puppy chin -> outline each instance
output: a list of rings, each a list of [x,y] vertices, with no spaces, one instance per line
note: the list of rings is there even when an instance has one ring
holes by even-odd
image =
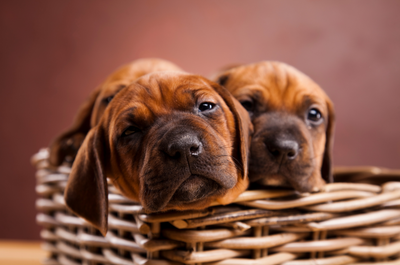
[[[193,202],[198,201],[206,197],[211,196],[218,192],[222,188],[219,184],[212,180],[198,175],[191,175],[188,179],[184,181],[181,185],[176,191],[172,197],[169,203],[171,205],[179,205],[183,203],[189,203]]]
[[[210,178],[199,175],[191,175],[178,186],[175,191],[172,191],[168,193],[164,193],[163,196],[155,195],[150,191],[148,189],[147,195],[142,203],[146,211],[150,213],[154,212],[172,210],[202,209],[203,209],[214,200],[220,196],[224,195],[231,186],[231,183],[227,188],[214,180]]]
[[[290,185],[290,183],[286,181],[286,180],[283,176],[279,175],[273,175],[265,177],[264,177],[255,182],[265,186],[278,186],[289,187]]]
[[[297,192],[301,193],[318,192],[324,187],[325,183],[320,176],[320,172],[314,172],[309,176],[295,176],[295,173],[290,177],[286,177],[282,175],[277,174],[264,177],[255,182],[265,186],[274,186],[289,187],[293,187]]]

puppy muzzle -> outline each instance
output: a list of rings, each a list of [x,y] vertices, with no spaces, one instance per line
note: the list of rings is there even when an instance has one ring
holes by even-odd
[[[265,185],[282,186],[291,186],[297,190],[303,192],[312,191],[316,189],[313,179],[316,171],[314,155],[311,140],[303,123],[298,118],[279,113],[271,113],[260,118],[255,135],[252,140],[250,166],[249,167],[251,180]]]
[[[151,211],[160,211],[168,205],[181,205],[189,203],[197,202],[212,196],[221,194],[236,185],[236,179],[228,174],[215,174],[218,168],[213,160],[219,160],[214,157],[216,154],[212,151],[210,147],[213,143],[207,142],[201,130],[188,126],[178,126],[174,126],[163,134],[157,146],[153,147],[158,151],[152,152],[162,164],[157,165],[165,169],[157,174],[151,174],[144,179],[149,199],[146,204],[146,208]]]

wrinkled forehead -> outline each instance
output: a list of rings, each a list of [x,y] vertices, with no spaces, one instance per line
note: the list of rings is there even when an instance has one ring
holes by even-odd
[[[223,100],[206,80],[199,76],[175,72],[160,72],[146,75],[138,79],[133,83],[119,92],[115,98],[110,102],[110,109],[119,109],[121,111],[124,109],[146,109],[156,115],[161,115],[172,110],[190,110],[194,108],[198,100],[209,101],[217,103]]]
[[[291,66],[282,63],[274,62],[264,62],[264,63],[249,65],[236,68],[231,71],[228,81],[226,84],[227,87],[235,97],[239,99],[243,97],[251,95],[255,99],[262,99],[267,100],[270,106],[277,105],[274,107],[283,106],[287,108],[291,106],[296,106],[305,103],[325,105],[327,97],[324,91],[312,80],[307,76]]]
[[[179,67],[167,61],[159,59],[141,59],[125,65],[121,67],[114,72],[103,82],[102,87],[102,94],[113,94],[121,89],[121,87],[128,85],[142,76],[155,72],[168,71],[173,71],[184,72]]]

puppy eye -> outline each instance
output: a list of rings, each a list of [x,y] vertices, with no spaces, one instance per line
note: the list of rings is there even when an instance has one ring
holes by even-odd
[[[245,101],[240,101],[241,104],[247,111],[252,112],[254,108],[254,104],[253,101],[247,100]]]
[[[215,104],[213,103],[207,102],[203,102],[205,103],[201,103],[199,107],[200,112],[202,112],[210,110],[214,108],[215,106]]]
[[[107,104],[110,103],[114,96],[110,96],[104,99],[104,100]]]
[[[128,127],[123,133],[123,136],[128,136],[133,134],[139,131],[139,129],[133,126]]]
[[[318,109],[313,108],[309,110],[308,114],[307,119],[315,123],[316,123],[320,122],[322,118],[322,114],[321,113]]]

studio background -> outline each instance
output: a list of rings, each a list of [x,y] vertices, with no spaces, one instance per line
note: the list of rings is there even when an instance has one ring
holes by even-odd
[[[0,239],[39,239],[40,228],[35,223],[35,170],[29,163],[30,157],[42,147],[46,147],[53,137],[69,126],[77,110],[94,88],[109,74],[122,64],[144,57],[158,57],[172,61],[187,71],[208,76],[221,67],[235,63],[249,63],[264,60],[278,60],[292,65],[308,75],[324,89],[334,102],[337,118],[334,151],[334,165],[373,165],[400,169],[400,103],[400,2],[359,0],[347,1],[328,0],[324,1],[290,0],[278,1],[256,0],[249,1],[231,0],[108,1],[102,0],[81,1],[3,0],[0,4],[1,56],[0,103]]]

